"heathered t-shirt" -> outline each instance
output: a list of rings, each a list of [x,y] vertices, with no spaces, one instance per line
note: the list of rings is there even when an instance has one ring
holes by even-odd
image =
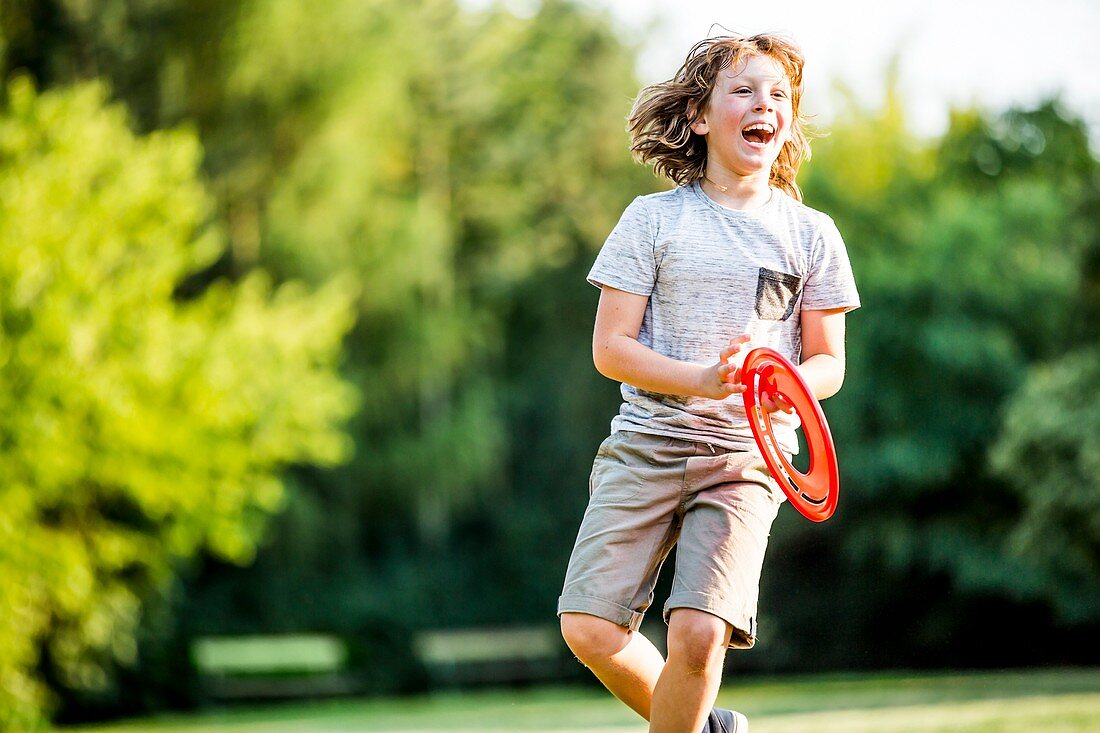
[[[649,298],[637,340],[668,358],[712,366],[732,337],[746,332],[752,339],[740,355],[757,346],[771,346],[798,365],[801,351],[801,310],[854,309],[861,305],[844,243],[832,219],[774,188],[767,204],[752,210],[732,210],[710,200],[697,183],[637,198],[626,209],[600,251],[587,279],[598,287],[607,286]],[[626,430],[704,442],[736,450],[752,450],[755,445],[740,394],[721,400],[648,392],[624,383],[621,390],[624,401],[612,423],[612,431]],[[771,416],[777,439],[784,450],[797,454],[797,415],[778,412]]]

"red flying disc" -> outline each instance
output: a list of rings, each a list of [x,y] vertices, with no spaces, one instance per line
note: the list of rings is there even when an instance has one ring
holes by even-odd
[[[746,357],[741,372],[741,382],[747,386],[743,397],[750,426],[757,444],[771,473],[796,509],[811,521],[822,522],[835,512],[839,494],[839,474],[835,449],[826,419],[818,401],[792,363],[775,350],[765,347],[753,349]],[[778,394],[792,406],[800,418],[809,453],[809,465],[807,473],[802,473],[791,464],[779,447],[772,430],[771,414],[760,405],[761,396]]]

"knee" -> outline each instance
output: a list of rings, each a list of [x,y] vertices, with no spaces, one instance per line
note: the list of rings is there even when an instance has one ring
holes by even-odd
[[[623,649],[628,641],[630,631],[602,618],[582,613],[562,613],[560,619],[562,636],[573,653],[583,662],[587,664],[592,660],[609,658]]]
[[[725,621],[713,615],[691,609],[678,609],[673,611],[669,626],[668,637],[669,659],[676,658],[692,672],[702,674],[721,669],[730,635],[730,627]]]

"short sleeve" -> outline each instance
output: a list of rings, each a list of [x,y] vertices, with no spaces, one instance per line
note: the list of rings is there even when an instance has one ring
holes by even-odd
[[[618,223],[608,237],[600,251],[587,277],[588,281],[598,287],[607,286],[635,294],[648,296],[652,293],[656,279],[655,243],[656,239],[654,228],[643,197],[638,197],[625,209]]]
[[[801,310],[829,310],[842,308],[849,311],[860,307],[860,301],[848,254],[841,235],[832,219],[823,215],[812,256],[810,271],[805,283]]]

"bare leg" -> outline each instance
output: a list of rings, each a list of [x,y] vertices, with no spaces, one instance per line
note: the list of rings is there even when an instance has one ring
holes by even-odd
[[[670,616],[668,636],[669,656],[653,692],[650,733],[696,733],[701,730],[714,703],[721,683],[723,663],[731,632],[730,626],[723,620],[708,613],[692,609],[674,609]]]
[[[649,721],[654,688],[662,672],[664,660],[659,651],[641,634],[595,616],[579,613],[563,613],[560,618],[563,636],[572,651],[616,697],[644,718]]]

